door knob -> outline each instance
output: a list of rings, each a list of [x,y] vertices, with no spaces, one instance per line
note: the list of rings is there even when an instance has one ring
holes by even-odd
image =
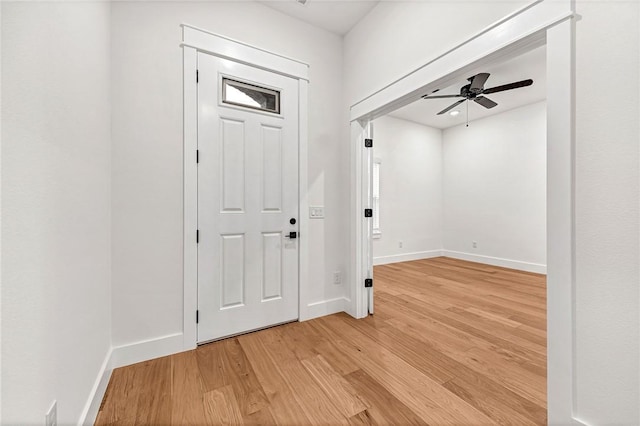
[[[297,232],[293,231],[292,231],[287,235],[285,235],[285,238],[296,239],[297,237]]]

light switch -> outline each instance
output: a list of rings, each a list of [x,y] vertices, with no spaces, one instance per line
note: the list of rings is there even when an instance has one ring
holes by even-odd
[[[324,207],[322,206],[310,206],[309,209],[309,217],[312,219],[319,219],[324,218]]]

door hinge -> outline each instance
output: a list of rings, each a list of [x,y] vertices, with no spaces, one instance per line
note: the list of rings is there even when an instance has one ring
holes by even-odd
[[[197,230],[196,233],[196,243],[199,243],[199,230]]]
[[[366,279],[365,280],[365,288],[371,288],[373,285],[373,280],[372,278],[368,278]]]
[[[196,322],[198,325],[199,321],[199,310],[196,310]]]
[[[199,161],[199,150],[196,150],[196,162],[198,165]]]
[[[196,70],[196,83],[199,83],[199,70]]]
[[[368,148],[372,148],[373,146],[373,139],[367,138],[365,140],[365,147]]]
[[[364,210],[364,217],[368,218],[373,217],[373,210],[369,208],[365,209]]]

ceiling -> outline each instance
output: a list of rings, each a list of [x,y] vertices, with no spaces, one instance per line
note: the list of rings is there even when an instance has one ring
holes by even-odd
[[[277,10],[285,14],[339,35],[343,35],[350,31],[356,24],[378,4],[378,1],[346,1],[324,0],[308,0],[305,5],[301,4],[294,0],[278,1],[261,1],[262,4]]]
[[[493,115],[546,99],[546,50],[544,46],[507,61],[486,67],[481,71],[492,74],[485,84],[486,88],[531,78],[535,82],[530,86],[488,95],[486,96],[499,104],[491,109],[487,109],[474,102],[466,102],[453,109],[461,112],[456,116],[452,116],[448,113],[438,116],[437,113],[453,103],[458,99],[447,99],[419,100],[390,114],[390,116],[415,122],[439,129],[443,129],[466,123],[466,108],[469,104],[469,121]],[[468,83],[465,79],[451,86],[441,89],[437,94],[458,94],[461,87]]]

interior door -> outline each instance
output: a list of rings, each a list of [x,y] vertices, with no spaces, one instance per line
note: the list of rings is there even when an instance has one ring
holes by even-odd
[[[198,230],[198,343],[205,342],[298,319],[298,246],[297,242],[298,192],[298,83],[295,79],[203,53],[198,53]]]

